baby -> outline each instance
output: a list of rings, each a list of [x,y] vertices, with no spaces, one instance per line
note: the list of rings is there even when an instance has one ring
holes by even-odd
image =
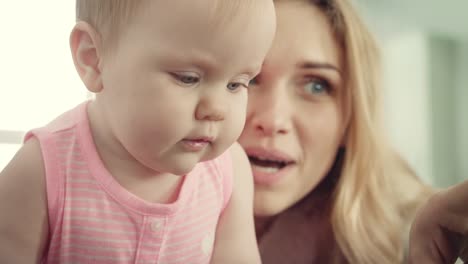
[[[0,263],[260,263],[254,231],[252,202],[253,190],[250,168],[245,154],[236,142],[244,126],[249,81],[257,74],[274,37],[275,17],[272,0],[77,0],[77,20],[70,37],[72,56],[78,73],[87,89],[95,94],[95,99],[83,103],[60,116],[44,127],[32,130],[26,135],[24,145],[0,175],[0,251]]]

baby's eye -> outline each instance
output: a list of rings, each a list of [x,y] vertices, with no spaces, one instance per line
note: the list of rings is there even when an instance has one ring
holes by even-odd
[[[234,83],[230,83],[227,85],[227,89],[232,92],[235,92],[241,88],[247,88],[247,85],[244,84],[239,82],[232,82]]]
[[[199,82],[200,80],[199,76],[187,74],[176,73],[172,73],[172,75],[176,80],[181,82],[185,84],[194,84]]]
[[[331,91],[331,87],[328,81],[317,78],[311,78],[305,83],[304,88],[305,92],[311,94],[319,94],[328,93]]]

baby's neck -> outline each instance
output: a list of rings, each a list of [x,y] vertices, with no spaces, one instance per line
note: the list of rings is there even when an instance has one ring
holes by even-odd
[[[137,174],[135,169],[121,167],[121,168],[114,166],[114,169],[110,170],[110,172],[116,181],[129,192],[146,201],[152,203],[166,204],[175,202],[179,194],[179,192],[185,177],[166,173],[156,175],[147,173]]]

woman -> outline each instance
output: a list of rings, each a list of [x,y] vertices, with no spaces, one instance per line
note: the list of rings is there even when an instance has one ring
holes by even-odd
[[[255,210],[257,235],[263,263],[400,263],[404,261],[410,223],[419,204],[425,200],[431,190],[422,184],[410,169],[389,146],[379,123],[380,92],[378,72],[379,68],[378,53],[373,39],[353,8],[347,0],[322,1],[318,0],[277,0],[276,4],[277,18],[277,35],[272,48],[264,63],[262,71],[252,83],[249,93],[249,107],[246,127],[239,141],[249,155],[255,179]]]

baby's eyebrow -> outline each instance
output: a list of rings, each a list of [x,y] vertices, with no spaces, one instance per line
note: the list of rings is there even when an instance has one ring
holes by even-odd
[[[191,62],[192,60],[195,64],[197,66],[203,69],[212,70],[216,69],[218,65],[217,61],[213,58],[209,56],[202,54],[193,54],[191,57]]]
[[[254,77],[258,75],[260,73],[263,66],[263,64],[260,66],[251,67],[250,69],[249,69],[245,71],[245,75],[246,74],[253,78]]]

